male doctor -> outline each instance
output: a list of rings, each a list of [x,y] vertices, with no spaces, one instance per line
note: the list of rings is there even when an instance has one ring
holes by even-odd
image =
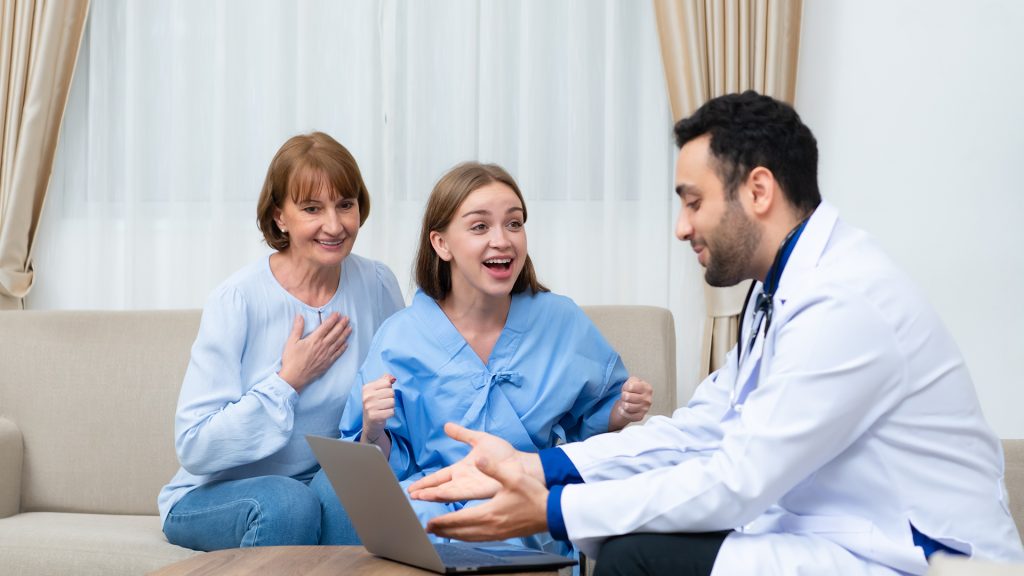
[[[792,107],[751,91],[713,99],[674,127],[679,147],[675,189],[682,204],[675,235],[692,246],[711,286],[726,286],[754,278],[742,319],[740,336],[723,367],[700,384],[688,406],[646,424],[533,454],[517,452],[501,439],[448,424],[449,435],[473,446],[467,458],[410,486],[412,497],[428,500],[460,500],[493,497],[488,503],[433,519],[427,528],[436,534],[464,540],[495,540],[547,530],[597,557],[597,574],[809,574],[884,575],[925,573],[928,556],[937,551],[997,560],[1024,561],[1020,538],[1007,508],[1001,445],[984,420],[963,358],[942,323],[907,278],[868,235],[841,220],[835,208],[821,201],[817,183],[817,144]]]

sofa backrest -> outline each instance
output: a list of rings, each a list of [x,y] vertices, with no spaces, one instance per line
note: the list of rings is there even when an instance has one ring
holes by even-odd
[[[178,394],[201,316],[198,310],[175,311],[30,311],[0,312],[0,415],[14,422],[23,434],[24,452],[20,510],[156,515],[156,495],[179,467],[173,448],[173,422]],[[671,312],[660,308],[636,306],[583,307],[612,346],[619,351],[629,372],[642,377],[656,387],[653,413],[670,414],[675,405],[675,343]]]
[[[638,376],[649,382],[654,390],[653,404],[649,415],[670,415],[677,408],[676,387],[675,330],[673,317],[670,311],[663,308],[647,306],[584,306],[583,309],[605,338],[620,355],[630,375]]]
[[[1005,475],[1004,480],[1009,496],[1009,505],[1011,513],[1016,523],[1019,535],[1024,536],[1024,439],[1008,439],[1002,441],[1005,461]]]
[[[173,420],[178,394],[200,318],[199,310],[179,311],[0,311],[0,415],[12,420],[23,434],[24,454],[21,490],[21,511],[57,511],[132,514],[156,514],[156,494],[178,468],[173,445]]]

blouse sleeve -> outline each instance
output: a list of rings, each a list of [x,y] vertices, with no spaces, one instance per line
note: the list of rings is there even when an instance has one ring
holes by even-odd
[[[263,459],[282,448],[290,439],[294,418],[294,406],[298,398],[297,392],[274,372],[247,389],[241,379],[241,368],[248,327],[245,301],[235,290],[222,289],[215,292],[207,301],[179,397],[175,421],[175,446],[182,468],[195,475],[210,474]]]

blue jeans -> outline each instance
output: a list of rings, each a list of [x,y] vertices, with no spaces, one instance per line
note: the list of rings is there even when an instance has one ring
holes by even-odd
[[[358,544],[354,530],[333,494],[324,490],[325,478],[309,484],[285,476],[262,476],[244,479],[219,482],[196,488],[176,503],[166,518],[163,529],[168,541],[179,546],[206,551],[240,547],[285,545],[346,544]],[[329,497],[334,501],[330,514],[325,514],[325,502],[320,499]],[[324,522],[325,518],[336,514],[339,509],[343,517]]]
[[[314,476],[310,483],[310,487],[316,494],[322,506],[322,510],[320,544],[329,545],[357,545],[361,544],[347,513],[344,509],[326,475],[321,468]]]

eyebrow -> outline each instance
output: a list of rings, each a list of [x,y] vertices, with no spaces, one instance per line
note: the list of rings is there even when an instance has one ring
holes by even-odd
[[[675,187],[676,194],[681,197],[685,195],[700,195],[700,190],[696,186],[689,184],[680,184]]]
[[[485,209],[480,209],[467,212],[461,215],[462,219],[463,218],[474,215],[490,215],[490,211]],[[506,211],[506,215],[516,211],[520,212],[524,212],[523,208],[519,207],[511,207]]]

